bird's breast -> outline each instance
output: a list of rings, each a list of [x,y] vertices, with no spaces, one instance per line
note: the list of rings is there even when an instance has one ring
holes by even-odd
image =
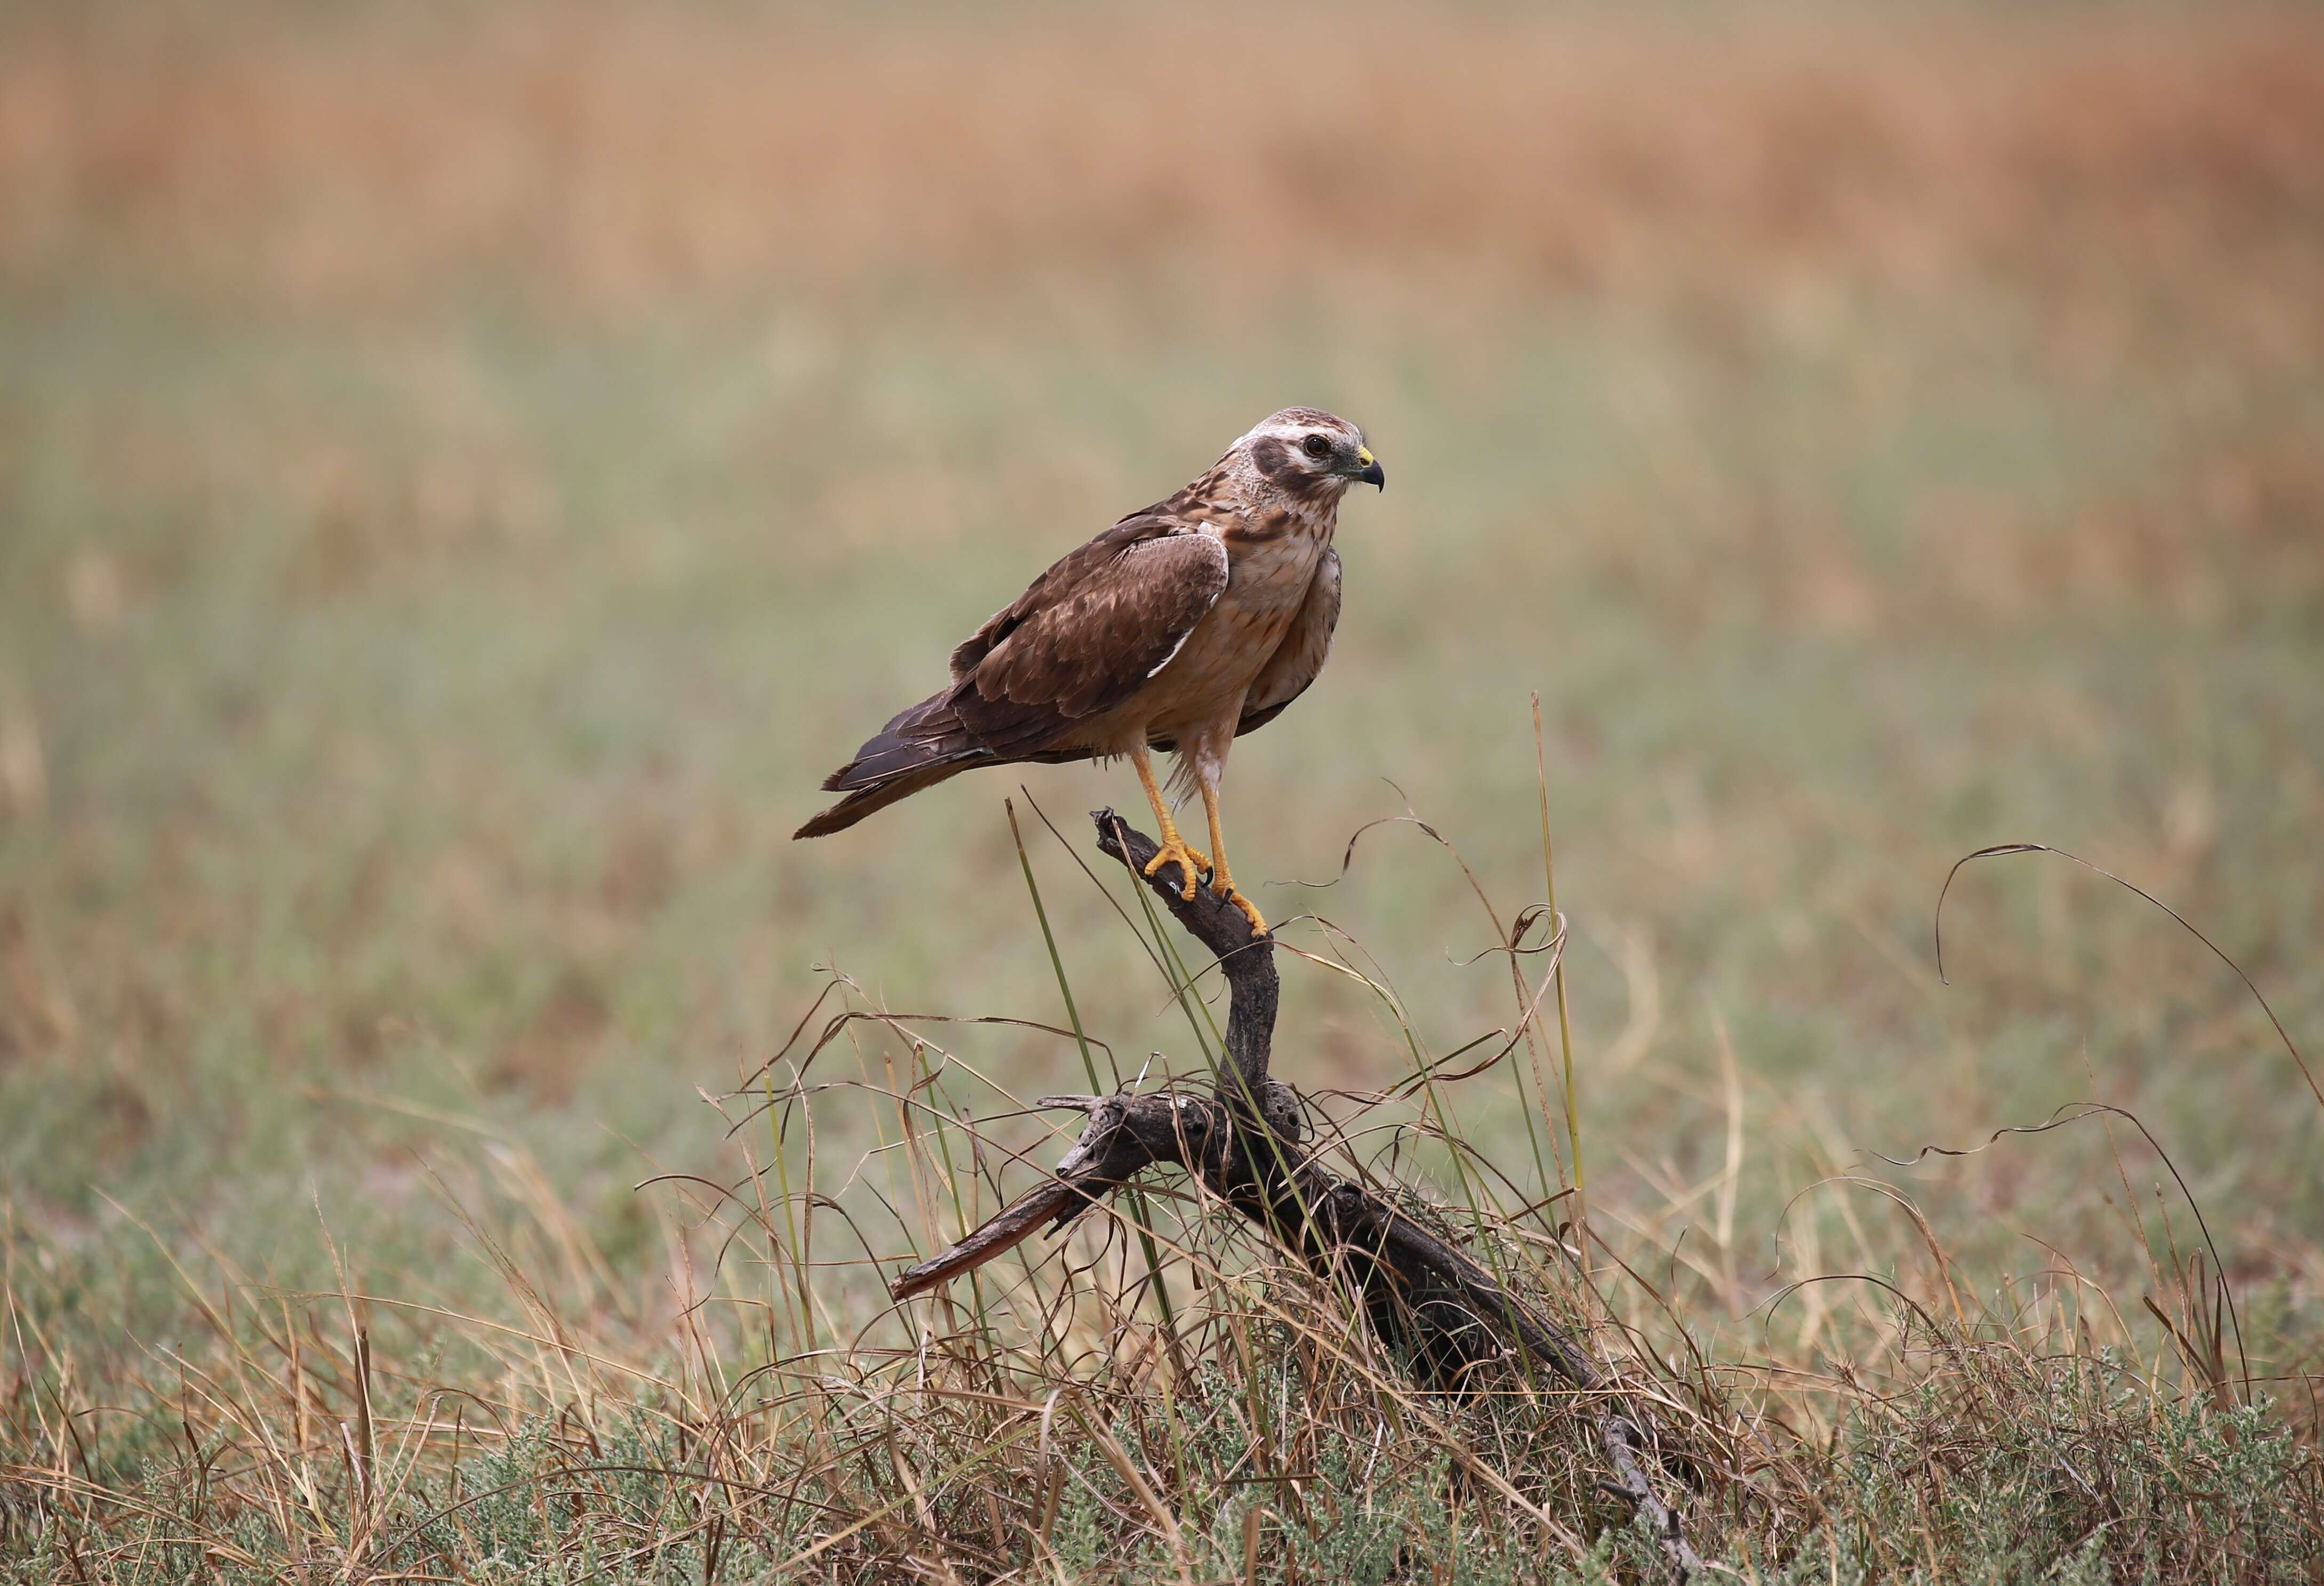
[[[1129,742],[1155,737],[1176,738],[1182,743],[1206,732],[1222,731],[1230,737],[1248,690],[1276,652],[1306,597],[1330,537],[1329,529],[1296,524],[1287,531],[1245,535],[1230,530],[1221,535],[1229,553],[1229,579],[1225,589],[1178,648],[1129,702],[1084,729],[1083,740],[1106,752],[1121,752]]]
[[[1229,581],[1217,604],[1257,618],[1280,611],[1286,620],[1304,603],[1321,558],[1329,544],[1329,533],[1291,532],[1246,538],[1231,533],[1224,537],[1229,551]]]
[[[1230,536],[1230,576],[1227,587],[1139,703],[1150,719],[1160,723],[1194,722],[1238,715],[1245,691],[1269,660],[1305,599],[1324,546],[1319,539],[1305,536],[1285,536],[1239,547]]]

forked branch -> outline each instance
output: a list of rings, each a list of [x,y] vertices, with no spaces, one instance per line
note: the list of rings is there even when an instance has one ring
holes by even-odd
[[[1622,1402],[1582,1343],[1462,1251],[1379,1194],[1330,1172],[1306,1152],[1298,1095],[1268,1072],[1280,990],[1271,936],[1255,933],[1239,908],[1198,886],[1190,900],[1180,896],[1187,880],[1175,862],[1145,875],[1158,845],[1109,810],[1094,812],[1099,848],[1148,883],[1185,930],[1214,955],[1230,991],[1225,1057],[1211,1095],[1045,1096],[1039,1105],[1087,1111],[1089,1124],[1051,1176],[955,1245],[898,1275],[890,1287],[898,1301],[923,1293],[1001,1254],[1044,1227],[1060,1230],[1140,1171],[1163,1163],[1179,1166],[1321,1277],[1345,1286],[1382,1339],[1397,1348],[1429,1388],[1457,1390],[1471,1369],[1494,1360],[1521,1369],[1538,1361],[1595,1404],[1590,1413],[1615,1478],[1606,1484],[1646,1514],[1677,1578],[1683,1581],[1703,1568],[1674,1511],[1657,1496],[1646,1472],[1676,1452],[1657,1448],[1653,1420]]]

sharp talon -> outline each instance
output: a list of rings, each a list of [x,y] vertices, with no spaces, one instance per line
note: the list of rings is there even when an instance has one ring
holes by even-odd
[[[1229,898],[1246,916],[1255,936],[1269,936],[1269,928],[1255,904],[1239,892],[1230,892]]]
[[[1180,841],[1166,842],[1143,869],[1144,875],[1154,876],[1166,863],[1177,862],[1181,867],[1185,881],[1180,895],[1183,901],[1192,901],[1195,895],[1200,874],[1211,867],[1207,856]]]
[[[1257,907],[1234,887],[1231,875],[1224,873],[1215,873],[1209,888],[1214,897],[1232,903],[1244,913],[1256,935],[1267,935],[1269,929]]]

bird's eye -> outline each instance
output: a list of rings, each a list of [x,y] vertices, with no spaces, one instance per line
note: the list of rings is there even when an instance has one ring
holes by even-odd
[[[1303,447],[1308,456],[1318,459],[1327,456],[1332,449],[1330,442],[1321,434],[1310,434],[1304,439]]]

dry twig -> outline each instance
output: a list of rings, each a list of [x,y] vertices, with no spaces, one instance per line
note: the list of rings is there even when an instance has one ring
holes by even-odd
[[[1094,812],[1099,848],[1144,879],[1185,928],[1216,957],[1231,993],[1224,1056],[1212,1095],[1045,1096],[1039,1105],[1084,1111],[1090,1121],[1051,1177],[952,1247],[898,1275],[890,1290],[899,1301],[925,1292],[1000,1255],[1042,1228],[1062,1228],[1149,1166],[1176,1164],[1317,1274],[1346,1286],[1380,1336],[1397,1348],[1431,1388],[1457,1388],[1471,1369],[1489,1361],[1544,1362],[1574,1392],[1590,1397],[1596,1434],[1615,1474],[1605,1485],[1646,1517],[1680,1581],[1703,1569],[1674,1509],[1655,1494],[1648,1466],[1683,1461],[1683,1451],[1663,1447],[1655,1420],[1623,1401],[1581,1342],[1470,1258],[1379,1194],[1330,1172],[1305,1151],[1298,1093],[1268,1073],[1280,991],[1271,936],[1256,935],[1239,908],[1198,887],[1190,901],[1179,897],[1186,880],[1173,864],[1144,877],[1157,844],[1107,810]]]

